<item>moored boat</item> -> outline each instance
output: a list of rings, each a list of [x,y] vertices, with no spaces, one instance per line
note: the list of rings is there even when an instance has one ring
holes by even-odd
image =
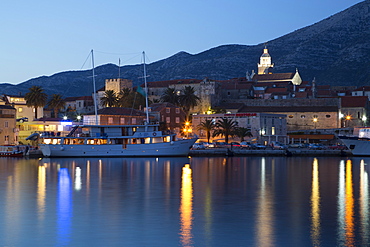
[[[354,156],[370,156],[370,128],[364,127],[363,128],[359,128],[355,129],[354,133],[358,133],[353,136],[338,136],[338,137],[351,152]]]
[[[177,138],[175,133],[167,131],[162,131],[158,129],[159,125],[88,125],[74,126],[69,134],[65,136],[54,136],[42,134],[38,134],[39,142],[39,148],[45,157],[102,157],[106,156],[115,157],[125,157],[164,156],[187,156],[192,146],[198,139],[196,135],[186,139]]]
[[[4,146],[0,146],[0,157],[23,157],[24,155],[25,150],[24,148],[20,146],[10,145],[6,145]]]

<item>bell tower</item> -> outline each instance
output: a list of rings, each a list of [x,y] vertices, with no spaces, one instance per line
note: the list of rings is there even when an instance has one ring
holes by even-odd
[[[266,45],[265,46],[264,51],[260,58],[260,63],[258,63],[258,74],[269,74],[273,73],[271,71],[274,65],[274,64],[271,63],[271,57],[268,52]]]

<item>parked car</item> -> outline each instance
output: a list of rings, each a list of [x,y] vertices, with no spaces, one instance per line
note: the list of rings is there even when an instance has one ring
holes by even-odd
[[[304,148],[305,146],[305,144],[301,143],[291,143],[293,144],[289,144],[288,147],[291,148]]]
[[[255,144],[251,144],[253,145],[252,148],[255,149],[265,149],[268,147],[262,144],[254,143]]]
[[[215,142],[215,147],[226,147],[226,142]]]
[[[324,150],[328,148],[322,144],[311,143],[313,144],[309,144],[308,148],[310,149],[317,150]]]
[[[233,147],[240,147],[240,143],[236,142],[232,142],[229,144]]]
[[[331,145],[333,146],[329,146],[328,148],[334,150],[344,150],[349,149],[344,145]]]
[[[272,141],[271,143],[271,147],[274,149],[281,149],[279,150],[283,149],[286,149],[286,146],[283,144],[277,141]]]
[[[192,147],[192,149],[205,149],[206,148],[203,143],[194,143]]]
[[[241,148],[252,149],[253,145],[249,142],[246,142],[244,141],[240,143],[240,146]]]

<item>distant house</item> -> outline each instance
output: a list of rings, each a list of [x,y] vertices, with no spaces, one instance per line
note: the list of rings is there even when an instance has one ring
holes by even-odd
[[[98,110],[97,116],[92,112],[83,116],[83,124],[88,125],[92,124],[109,125],[140,125],[145,123],[146,116],[145,112],[138,110],[129,108],[113,107],[108,107]],[[96,124],[96,117],[98,122]]]
[[[370,86],[361,86],[363,87],[356,88],[356,89],[352,91],[352,96],[367,96],[370,101]]]
[[[64,99],[65,103],[66,103],[65,108],[64,110],[67,112],[75,112],[78,114],[84,114],[90,112],[92,112],[94,109],[94,104],[92,96],[82,96],[78,97],[68,97]]]
[[[0,105],[0,145],[11,145],[18,144],[18,134],[19,130],[16,127],[16,109],[13,107],[9,105]]]
[[[184,111],[179,107],[174,105],[174,104],[166,102],[162,103],[154,103],[150,105],[150,112],[152,115],[156,113],[157,113],[157,117],[156,118],[159,122],[166,123],[166,125],[170,130],[175,132],[176,133],[180,133],[182,127],[183,127],[186,120],[186,115]]]
[[[341,123],[342,127],[353,127],[364,126],[368,123],[370,119],[368,119],[370,115],[369,110],[369,101],[367,96],[343,96],[345,97],[340,97],[341,101],[341,116],[340,114]]]

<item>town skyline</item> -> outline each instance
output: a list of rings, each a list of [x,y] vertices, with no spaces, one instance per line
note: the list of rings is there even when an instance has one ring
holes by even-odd
[[[67,3],[42,6],[41,2],[25,3],[19,9],[18,3],[8,3],[2,8],[4,20],[8,23],[4,31],[3,45],[0,49],[4,59],[1,64],[0,83],[6,83],[17,84],[44,75],[48,76],[63,71],[86,69],[83,64],[91,48],[97,52],[96,65],[111,63],[118,64],[119,59],[123,65],[140,63],[140,53],[144,50],[148,53],[148,63],[160,60],[182,51],[194,54],[225,44],[241,44],[252,45],[266,42],[296,30],[313,24],[362,1],[321,2],[297,3],[293,0],[282,3],[268,2],[261,6],[251,1],[243,2],[236,1],[226,5],[221,0],[212,4],[191,2],[181,5],[160,3],[155,6],[142,2],[124,6],[116,1],[105,2],[104,6],[97,4],[87,6],[82,3],[71,5]],[[14,21],[14,11],[17,7],[17,17]],[[174,26],[170,20],[178,20]],[[301,8],[308,11],[294,11]]]

